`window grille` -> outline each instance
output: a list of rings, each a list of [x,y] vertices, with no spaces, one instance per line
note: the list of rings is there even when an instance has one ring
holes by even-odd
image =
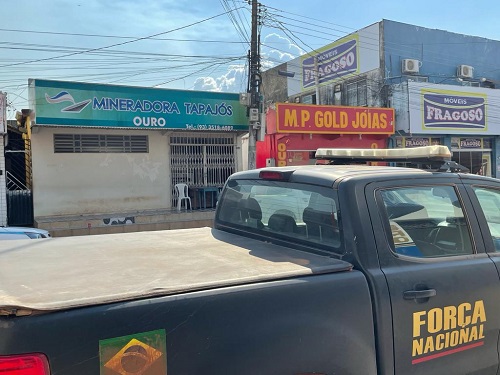
[[[86,134],[54,134],[54,152],[57,153],[148,153],[148,135],[108,135]]]

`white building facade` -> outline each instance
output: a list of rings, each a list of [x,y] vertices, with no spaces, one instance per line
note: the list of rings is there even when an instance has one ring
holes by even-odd
[[[54,219],[99,216],[106,222],[120,221],[115,217],[134,225],[141,214],[151,211],[172,210],[177,200],[174,186],[180,182],[189,185],[194,210],[216,205],[213,196],[204,197],[205,190],[220,189],[229,175],[241,169],[241,137],[248,129],[246,110],[239,102],[239,94],[156,89],[56,81],[30,80],[30,105],[35,114],[31,138],[33,171],[33,200],[35,221],[40,224]]]

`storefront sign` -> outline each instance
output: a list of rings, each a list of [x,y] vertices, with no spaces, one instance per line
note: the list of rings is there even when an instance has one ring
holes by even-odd
[[[460,148],[471,149],[478,148],[482,148],[482,140],[479,138],[462,138],[464,139],[460,139]]]
[[[405,140],[404,147],[410,147],[429,146],[430,144],[430,139],[428,138],[406,138],[405,137],[404,142]]]
[[[494,90],[487,88],[479,87],[457,86],[416,82],[407,82],[398,94],[393,97],[398,117],[398,130],[417,136],[424,133],[427,137],[433,134],[446,135],[466,135],[470,137],[492,135],[499,135],[498,127],[494,126],[496,119],[500,118],[500,107],[494,104],[500,102],[500,90]],[[403,96],[407,84],[407,97]]]
[[[396,138],[396,147],[399,148],[407,148],[424,146],[435,145],[440,145],[440,138],[418,137],[403,137],[399,138],[400,137]]]
[[[476,149],[491,148],[491,142],[489,138],[467,138],[451,137],[451,147],[457,149],[457,148],[462,149]]]
[[[303,89],[314,87],[315,85],[333,81],[341,77],[351,74],[358,73],[359,68],[358,59],[358,35],[354,34],[346,38],[344,38],[319,50],[320,52],[312,56],[310,54],[303,58],[302,63],[302,83]],[[319,76],[316,83],[316,74]]]
[[[328,134],[394,134],[394,109],[389,108],[357,107],[325,106],[279,103],[277,106],[277,133],[305,133]]]
[[[486,95],[458,93],[457,92],[442,90],[430,90],[422,89],[423,101],[422,115],[423,123],[423,128],[426,129],[432,128],[474,130],[478,131],[485,130],[487,125],[486,116]]]
[[[177,129],[211,131],[227,131],[248,130],[248,121],[245,107],[239,103],[239,94],[159,89],[54,81],[30,80],[30,100],[34,106],[37,125],[72,126],[91,126],[121,128]]]
[[[359,148],[363,149],[372,148],[387,148],[387,135],[371,134],[360,136],[356,134],[335,135],[327,134],[315,134],[311,136],[308,134],[278,134],[270,137],[271,147],[267,149],[262,148],[264,142],[257,142],[257,156],[262,155],[257,160],[257,168],[261,168],[266,166],[266,158],[274,158],[277,166],[285,166],[315,164],[315,153],[318,148]]]

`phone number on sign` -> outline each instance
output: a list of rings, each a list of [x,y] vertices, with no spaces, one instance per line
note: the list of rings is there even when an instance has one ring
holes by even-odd
[[[215,125],[195,124],[186,124],[186,129],[191,130],[215,130],[228,131],[233,130],[234,127],[229,125]]]

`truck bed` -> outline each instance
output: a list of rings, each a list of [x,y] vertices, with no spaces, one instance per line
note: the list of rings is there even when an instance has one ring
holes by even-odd
[[[130,300],[156,296],[162,296],[201,290],[316,274],[351,270],[352,266],[348,263],[339,260],[298,251],[209,228],[163,231],[32,240],[8,241],[0,242],[0,315],[22,315]]]
[[[375,349],[371,300],[365,276],[345,262],[289,249],[206,228],[202,229],[28,241],[0,245],[0,281],[4,311],[18,313],[0,316],[0,355],[16,355],[26,353],[42,353],[48,359],[51,375],[74,375],[134,373],[146,375],[166,374],[173,375],[219,374],[262,375],[319,373],[330,374],[367,374],[376,372]]]

